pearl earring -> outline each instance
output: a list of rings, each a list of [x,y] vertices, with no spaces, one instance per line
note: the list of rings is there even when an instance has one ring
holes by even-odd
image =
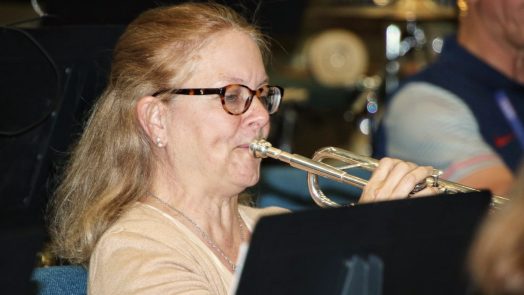
[[[161,140],[160,137],[157,137],[156,140],[156,145],[159,147],[163,147],[164,145]]]

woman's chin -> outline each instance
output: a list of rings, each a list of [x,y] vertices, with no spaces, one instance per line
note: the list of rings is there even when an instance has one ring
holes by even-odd
[[[238,179],[242,181],[241,182],[246,188],[249,187],[253,186],[257,184],[259,180],[259,173],[257,170],[257,173],[255,173],[248,175],[244,175]]]
[[[232,179],[232,181],[238,185],[239,186],[245,189],[246,188],[251,187],[257,184],[259,180],[260,173],[258,168],[256,169],[250,169],[242,171],[237,171],[237,173],[233,174]]]
[[[238,185],[246,188],[255,185],[259,181],[260,173],[260,169],[261,159],[257,159],[252,157],[248,157],[243,154],[243,157],[237,158],[237,161],[232,162],[228,169],[228,173],[232,181]]]

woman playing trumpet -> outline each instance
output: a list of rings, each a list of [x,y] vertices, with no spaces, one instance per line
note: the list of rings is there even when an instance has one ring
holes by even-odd
[[[57,254],[69,261],[89,265],[89,294],[226,294],[230,286],[240,245],[248,242],[256,220],[262,215],[287,212],[280,208],[259,209],[240,204],[240,193],[258,182],[260,162],[249,150],[249,144],[260,136],[267,137],[269,130],[269,115],[277,111],[283,92],[282,88],[270,84],[264,65],[267,49],[266,39],[258,30],[229,8],[216,4],[185,3],[146,11],[130,24],[116,46],[108,87],[95,106],[80,140],[75,148],[61,184],[53,201],[52,232]],[[407,196],[415,185],[432,173],[432,169],[393,159],[383,159],[363,192],[361,202],[392,199]],[[417,194],[433,193],[431,187]]]

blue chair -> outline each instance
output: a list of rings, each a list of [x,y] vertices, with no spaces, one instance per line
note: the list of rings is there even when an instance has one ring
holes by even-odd
[[[37,295],[83,295],[87,294],[87,276],[88,278],[87,270],[84,266],[78,265],[64,265],[66,266],[61,266],[39,267],[34,270],[31,279],[32,283],[36,285]]]
[[[261,176],[258,189],[257,206],[261,207],[276,206],[286,208],[292,211],[319,208],[311,198],[308,188],[306,172],[293,167],[282,165],[272,165],[270,166],[262,166],[261,171]],[[346,204],[357,201],[361,194],[361,190],[355,187],[330,180],[325,178],[319,177],[319,183],[323,192],[327,197],[340,204]],[[369,172],[360,172],[357,176],[364,178],[369,177]]]

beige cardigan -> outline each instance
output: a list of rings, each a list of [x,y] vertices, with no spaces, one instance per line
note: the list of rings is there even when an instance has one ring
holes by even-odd
[[[220,261],[204,242],[185,226],[169,215],[149,205],[138,203],[104,233],[95,248],[90,260],[89,273],[88,294],[92,295],[117,294],[127,295],[166,294],[210,294],[227,295],[233,280],[233,275]],[[239,212],[251,231],[255,223],[262,215],[283,213],[288,211],[281,208],[271,208],[259,209],[241,206]]]

